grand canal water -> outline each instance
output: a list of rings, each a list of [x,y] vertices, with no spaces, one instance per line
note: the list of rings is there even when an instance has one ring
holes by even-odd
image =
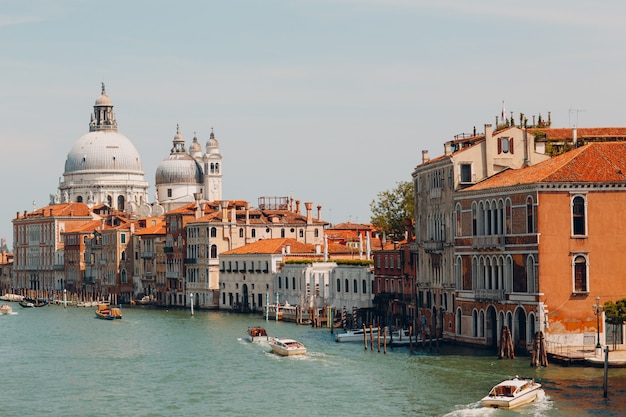
[[[364,349],[361,343],[338,344],[329,330],[273,321],[265,322],[262,317],[198,311],[192,317],[190,311],[125,308],[123,320],[111,322],[95,319],[94,308],[52,306],[24,310],[12,303],[16,315],[0,316],[0,370],[2,377],[0,415],[6,417],[30,415],[65,416],[301,416],[618,416],[626,414],[626,369],[610,369],[608,400],[602,397],[602,369],[550,366],[537,370],[529,367],[529,358],[522,357],[511,360],[498,360],[492,353],[450,346],[410,354],[408,348],[396,348],[386,353]],[[479,400],[496,382],[516,374],[533,376],[543,383],[545,394],[539,402],[510,411],[480,408]],[[283,358],[270,353],[269,346],[246,343],[245,330],[250,325],[264,325],[270,335],[297,338],[308,347],[308,355],[300,358]]]

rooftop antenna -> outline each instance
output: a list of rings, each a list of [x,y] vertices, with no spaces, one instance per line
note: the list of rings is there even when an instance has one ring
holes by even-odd
[[[569,126],[572,127],[572,115],[575,111],[576,117],[576,121],[573,127],[578,127],[578,117],[580,112],[584,112],[587,110],[583,109],[579,109],[571,108],[569,110]]]

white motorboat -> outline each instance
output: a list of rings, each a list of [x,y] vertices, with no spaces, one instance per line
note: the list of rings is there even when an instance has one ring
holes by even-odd
[[[248,327],[246,334],[247,334],[247,339],[251,342],[265,342],[269,341],[269,337],[264,327],[257,326]]]
[[[18,302],[23,300],[24,298],[23,296],[16,294],[5,294],[1,296],[0,295],[0,300],[3,301],[9,301]]]
[[[527,404],[535,400],[542,386],[531,378],[521,378],[515,375],[515,377],[501,382],[493,387],[490,391],[488,395],[481,399],[481,405],[485,407],[509,409]]]
[[[364,342],[364,333],[365,335],[366,341],[370,341],[370,333],[374,338],[378,338],[378,327],[373,327],[371,333],[369,326],[366,330],[362,329],[354,329],[348,330],[344,333],[338,333],[335,338],[336,342]]]
[[[8,315],[12,314],[12,308],[10,305],[6,304],[2,304],[0,307],[0,315]]]
[[[307,350],[303,344],[295,340],[286,338],[273,338],[270,343],[273,352],[282,356],[286,356],[305,355]]]

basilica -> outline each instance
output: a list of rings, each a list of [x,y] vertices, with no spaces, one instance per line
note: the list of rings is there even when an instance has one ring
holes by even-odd
[[[210,201],[222,200],[222,157],[219,150],[219,144],[212,130],[203,154],[202,147],[195,136],[188,152],[178,126],[170,153],[158,166],[155,177],[156,193],[153,203],[148,200],[148,183],[144,178],[144,173],[139,153],[131,141],[119,131],[112,103],[102,83],[101,93],[95,102],[89,125],[89,131],[75,142],[68,153],[64,172],[56,193],[50,196],[50,204],[82,202],[90,207],[105,205],[113,209],[140,217],[159,216],[170,210],[180,207],[200,199]]]

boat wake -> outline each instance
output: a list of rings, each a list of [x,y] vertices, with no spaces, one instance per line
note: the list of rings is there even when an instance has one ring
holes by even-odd
[[[460,405],[458,409],[444,415],[444,417],[461,417],[488,416],[501,415],[502,411],[496,408],[486,407],[481,407],[481,401],[479,401],[466,405]],[[521,406],[515,410],[523,411],[524,415],[538,416],[542,416],[546,415],[547,411],[552,409],[553,404],[550,398],[545,393],[544,389],[539,389],[537,392],[537,398],[532,402],[526,405]]]

